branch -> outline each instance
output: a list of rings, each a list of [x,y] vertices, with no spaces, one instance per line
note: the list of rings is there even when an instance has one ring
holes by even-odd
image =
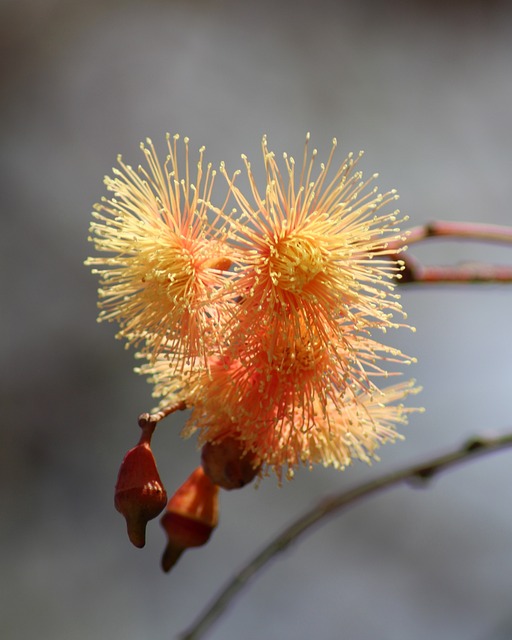
[[[231,602],[250,580],[278,554],[284,550],[315,525],[367,497],[404,483],[414,486],[422,485],[435,476],[456,465],[505,448],[512,448],[512,432],[499,436],[479,436],[470,440],[460,448],[448,453],[385,475],[322,501],[294,522],[283,531],[254,557],[231,579],[207,608],[184,634],[180,636],[181,640],[197,640],[203,636],[223,613]]]
[[[466,240],[495,242],[507,244],[512,244],[512,227],[477,223],[459,222],[435,221],[422,226],[414,227],[407,231],[406,243],[409,245],[431,238],[464,239]],[[388,247],[399,249],[403,247],[403,241],[397,241],[390,243]]]
[[[456,266],[423,266],[412,256],[408,253],[403,253],[404,247],[432,238],[442,238],[503,243],[512,245],[512,227],[475,223],[438,221],[422,226],[412,228],[407,231],[405,240],[400,239],[389,243],[387,248],[396,253],[391,254],[391,259],[403,262],[404,268],[397,278],[398,284],[464,284],[487,283],[512,283],[512,267],[490,265],[486,264],[467,264]]]
[[[423,266],[410,255],[401,254],[395,258],[405,263],[397,283],[401,285],[412,284],[429,284],[433,285],[446,284],[512,284],[512,267],[481,264],[468,264],[457,266]]]

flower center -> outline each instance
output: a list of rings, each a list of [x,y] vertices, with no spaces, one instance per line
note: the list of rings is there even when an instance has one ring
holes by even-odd
[[[186,305],[193,295],[196,272],[193,257],[189,251],[184,248],[176,248],[172,247],[155,251],[148,261],[142,280],[145,286],[147,296],[151,298],[155,296],[161,296],[164,290],[169,302],[175,304]]]
[[[278,345],[273,358],[273,364],[280,373],[288,375],[303,375],[317,370],[323,366],[323,362],[325,358],[325,352],[320,343],[303,338],[288,345]]]
[[[294,236],[288,236],[278,241],[271,251],[270,266],[270,275],[275,286],[294,293],[300,293],[324,268],[326,259],[324,252],[315,241],[308,237]]]

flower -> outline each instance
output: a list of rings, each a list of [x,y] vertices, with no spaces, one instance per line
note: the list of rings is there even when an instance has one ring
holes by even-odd
[[[300,464],[312,467],[315,463],[343,470],[357,459],[369,464],[378,458],[375,452],[382,444],[404,438],[396,430],[396,424],[407,424],[408,414],[422,409],[405,407],[401,401],[409,395],[418,393],[420,389],[413,380],[368,393],[362,391],[354,395],[344,394],[336,404],[330,397],[324,404],[316,397],[309,413],[309,423],[304,423],[303,407],[291,407],[289,412],[278,420],[270,411],[265,420],[260,420],[256,423],[246,422],[233,422],[230,416],[221,411],[213,414],[195,409],[183,432],[188,436],[198,431],[199,444],[214,443],[220,445],[236,440],[239,444],[239,458],[250,456],[253,466],[260,475],[273,471],[281,482],[284,472],[289,479]]]
[[[241,302],[234,310],[235,319],[231,324],[233,336],[243,340],[252,333],[254,325],[265,326],[277,340],[282,331],[291,326],[299,343],[306,327],[312,341],[319,340],[328,343],[332,335],[344,333],[347,320],[357,330],[372,328],[384,329],[399,326],[392,318],[394,314],[403,313],[394,291],[394,279],[403,266],[391,253],[387,243],[403,238],[396,227],[398,211],[382,212],[383,207],[397,198],[395,190],[382,194],[368,187],[377,174],[365,182],[357,169],[358,158],[349,155],[329,180],[329,173],[337,144],[335,139],[327,163],[321,165],[317,176],[313,178],[317,150],[308,153],[308,133],[300,175],[297,181],[294,159],[284,154],[286,172],[283,177],[273,153],[268,150],[266,136],[262,143],[266,182],[264,193],[259,192],[249,160],[243,155],[253,199],[252,204],[221,165],[222,171],[241,210],[238,218],[229,217],[232,241],[240,248],[234,292]]]
[[[221,241],[222,228],[209,221],[207,214],[215,173],[209,164],[204,173],[203,162],[204,147],[200,149],[195,182],[190,177],[188,138],[184,139],[184,167],[179,171],[177,142],[180,136],[167,137],[168,156],[162,166],[151,140],[141,145],[148,167],[135,170],[118,158],[120,169],[113,169],[114,177],[105,177],[105,185],[114,195],[95,206],[90,238],[97,250],[107,256],[89,258],[85,264],[96,267],[93,272],[100,275],[99,304],[101,310],[99,320],[117,321],[121,327],[117,337],[126,338],[129,344],[147,343],[144,349],[155,354],[165,346],[170,360],[179,368],[189,359],[204,358],[218,341],[216,317],[223,309],[220,301],[212,312],[213,302],[226,283],[221,270],[229,268],[230,260],[226,252],[227,245]]]
[[[393,428],[394,423],[406,424],[409,412],[415,411],[395,403],[419,391],[413,381],[379,389],[369,376],[389,377],[394,374],[383,367],[394,362],[408,362],[400,351],[377,343],[364,336],[346,335],[346,343],[330,354],[319,342],[315,345],[303,344],[287,351],[269,361],[264,334],[256,330],[252,340],[236,360],[227,355],[211,358],[205,370],[195,369],[172,376],[164,353],[156,361],[142,366],[139,372],[150,376],[155,396],[161,398],[161,408],[182,401],[193,410],[181,434],[185,437],[197,435],[200,447],[213,444],[230,450],[225,467],[236,465],[248,457],[260,476],[273,470],[279,479],[299,465],[322,464],[344,469],[356,458],[370,463],[377,448],[385,442],[401,438]],[[232,451],[232,441],[238,442],[238,458]],[[285,334],[279,346],[285,348],[288,339]]]

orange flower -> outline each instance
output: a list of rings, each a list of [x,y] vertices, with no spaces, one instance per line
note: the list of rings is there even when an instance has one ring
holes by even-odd
[[[370,464],[372,460],[377,459],[376,452],[380,445],[404,438],[396,430],[396,424],[407,424],[408,414],[422,409],[407,408],[400,401],[409,395],[418,393],[420,388],[414,386],[414,380],[369,393],[361,392],[354,395],[343,395],[336,404],[329,397],[325,403],[315,398],[309,413],[309,421],[305,423],[303,409],[291,406],[288,413],[278,419],[270,412],[255,423],[245,421],[236,422],[225,412],[212,413],[202,412],[197,406],[184,430],[184,435],[189,436],[197,432],[200,444],[214,443],[221,446],[224,441],[236,440],[240,445],[240,458],[250,456],[252,465],[260,475],[273,471],[281,482],[284,472],[288,478],[292,477],[295,468],[300,465],[310,466],[317,464],[343,469],[357,459]]]
[[[217,301],[213,311],[212,306],[225,285],[221,270],[229,268],[230,260],[226,252],[227,246],[221,242],[221,227],[208,221],[207,214],[215,173],[209,164],[203,172],[204,148],[200,149],[195,182],[190,178],[188,140],[184,139],[184,166],[181,173],[178,167],[177,135],[172,138],[167,135],[168,156],[162,166],[151,141],[141,145],[148,168],[138,167],[137,171],[118,158],[120,169],[113,169],[114,177],[105,177],[106,188],[114,194],[110,199],[104,198],[96,206],[91,231],[96,250],[110,255],[88,259],[86,264],[96,267],[93,271],[100,275],[100,320],[117,321],[120,326],[118,337],[126,338],[129,343],[147,342],[146,350],[155,353],[166,345],[169,358],[180,368],[188,358],[204,358],[218,341],[218,327],[215,319],[222,309],[222,304]]]
[[[399,437],[392,427],[393,422],[404,423],[410,410],[393,403],[420,390],[412,383],[400,384],[381,391],[374,382],[373,378],[394,375],[386,370],[395,362],[407,362],[399,351],[378,344],[363,336],[346,334],[344,342],[328,350],[319,341],[312,345],[305,341],[288,350],[286,333],[278,342],[272,360],[268,358],[266,335],[257,329],[237,360],[225,355],[211,359],[205,371],[195,370],[171,377],[164,353],[155,363],[141,367],[141,373],[150,374],[156,395],[162,397],[162,407],[183,400],[192,408],[192,413],[182,433],[185,438],[197,434],[199,445],[218,444],[235,441],[239,443],[240,458],[250,455],[251,463],[260,475],[272,469],[281,479],[284,469],[292,470],[299,464],[321,463],[342,468],[355,458],[369,461],[375,449],[382,443]],[[236,464],[236,460],[229,458],[229,464]]]

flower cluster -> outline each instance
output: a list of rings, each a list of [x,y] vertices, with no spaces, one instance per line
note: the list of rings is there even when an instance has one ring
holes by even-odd
[[[365,180],[358,166],[361,156],[350,155],[334,169],[335,140],[326,163],[317,164],[317,150],[310,150],[308,134],[301,163],[284,154],[282,166],[262,138],[264,180],[261,187],[249,160],[244,156],[246,183],[238,170],[230,175],[222,163],[219,169],[228,194],[222,204],[213,197],[216,172],[204,162],[202,148],[194,166],[189,157],[189,140],[167,136],[167,158],[161,164],[151,140],[141,146],[147,164],[134,169],[119,158],[119,168],[104,181],[111,196],[96,204],[90,237],[99,255],[86,261],[100,277],[100,320],[116,321],[120,328],[118,336],[137,346],[143,363],[136,371],[148,376],[164,414],[169,405],[192,409],[183,434],[196,434],[203,449],[202,467],[213,483],[230,489],[270,471],[290,477],[297,466],[320,463],[343,469],[357,458],[369,463],[382,443],[399,438],[394,425],[405,423],[411,410],[401,403],[406,396],[418,391],[413,382],[380,387],[377,380],[398,374],[397,366],[412,360],[376,338],[376,333],[407,325],[394,287],[403,267],[395,246],[404,244],[398,212],[389,207],[397,197],[394,191],[382,194],[373,185],[375,175]]]
[[[356,457],[368,461],[381,443],[398,437],[392,424],[404,422],[409,411],[397,402],[416,389],[411,383],[379,389],[376,378],[391,376],[394,364],[411,362],[403,353],[374,339],[375,331],[399,327],[404,315],[394,289],[402,264],[387,246],[401,239],[397,211],[385,211],[397,197],[394,191],[382,194],[358,170],[360,156],[349,155],[336,171],[332,171],[336,140],[326,163],[315,170],[317,150],[309,151],[309,135],[300,167],[284,153],[284,172],[263,137],[262,149],[266,181],[261,189],[248,159],[242,155],[248,179],[246,190],[239,186],[238,172],[230,176],[222,163],[219,169],[226,180],[228,196],[221,207],[211,201],[215,173],[210,164],[204,167],[204,149],[200,148],[196,174],[191,169],[188,139],[184,139],[183,166],[179,168],[179,136],[167,137],[167,158],[162,165],[150,140],[141,146],[147,165],[136,170],[119,159],[120,168],[104,181],[112,195],[96,205],[91,239],[102,256],[86,261],[100,276],[100,320],[116,320],[120,327],[119,336],[140,348],[139,356],[148,359],[137,371],[148,375],[163,406],[182,400],[193,410],[184,433],[198,432],[200,443],[221,444],[225,438],[236,438],[242,453],[251,454],[255,468],[283,473],[302,463],[321,463],[343,468]],[[226,209],[230,197],[236,202],[236,209]]]

